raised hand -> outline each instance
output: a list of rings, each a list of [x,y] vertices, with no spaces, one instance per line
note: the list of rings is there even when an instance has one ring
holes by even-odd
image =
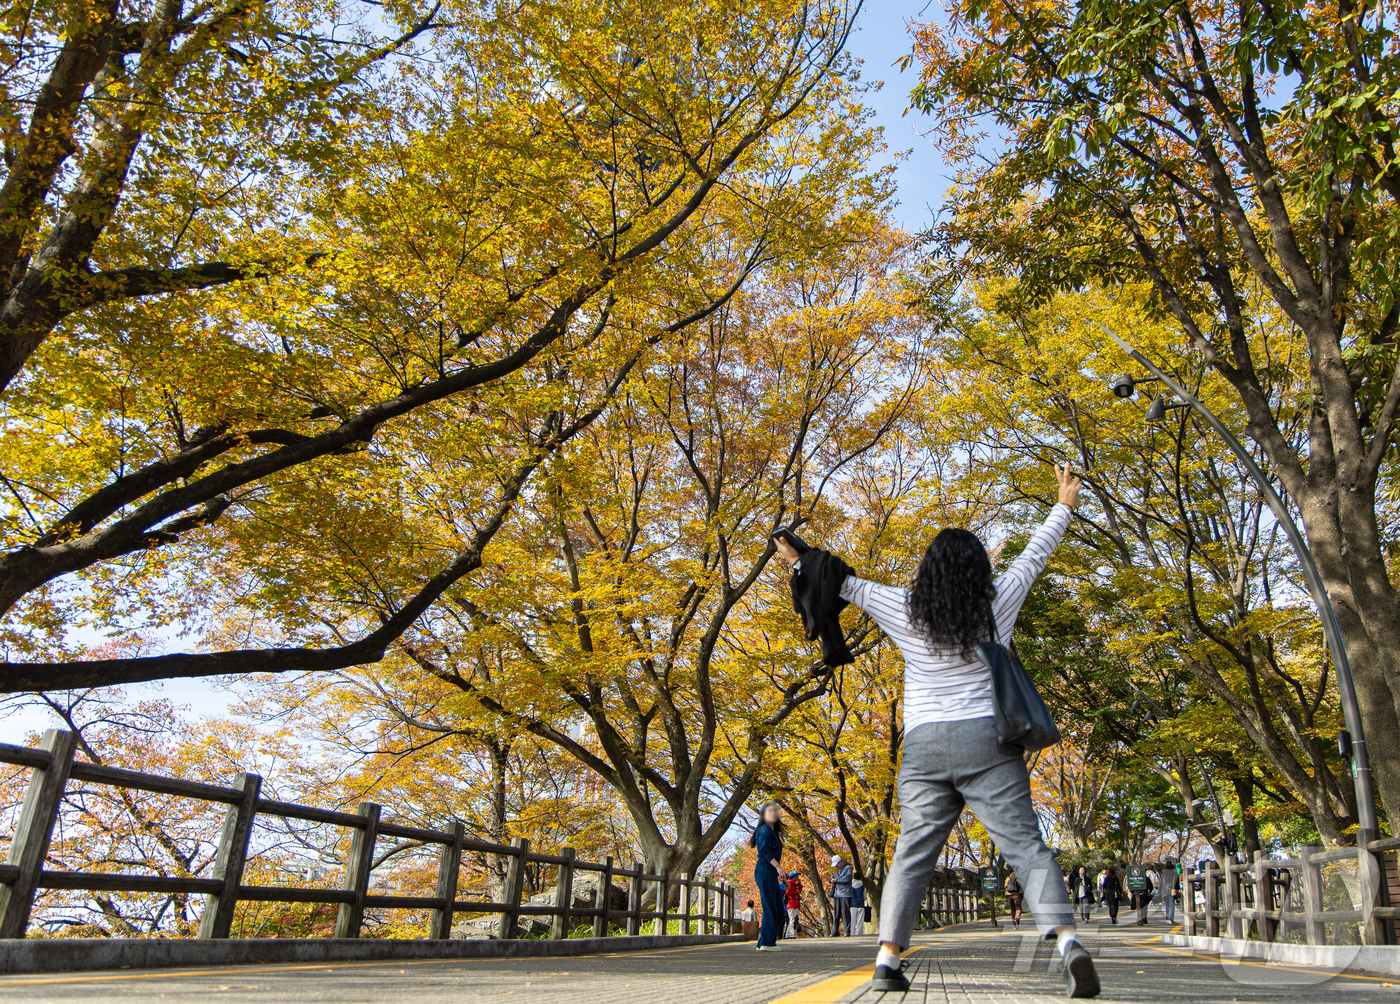
[[[1068,464],[1054,464],[1058,487],[1058,502],[1073,509],[1077,502],[1082,483],[1078,477],[1072,475]]]

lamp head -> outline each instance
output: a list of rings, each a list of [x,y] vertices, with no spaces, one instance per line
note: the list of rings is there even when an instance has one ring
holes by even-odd
[[[1145,416],[1145,420],[1150,423],[1156,423],[1165,422],[1167,415],[1167,408],[1165,398],[1159,397],[1154,399],[1147,409]]]
[[[1120,374],[1112,377],[1109,386],[1114,395],[1121,399],[1129,399],[1135,395],[1135,381],[1129,376],[1125,374]]]

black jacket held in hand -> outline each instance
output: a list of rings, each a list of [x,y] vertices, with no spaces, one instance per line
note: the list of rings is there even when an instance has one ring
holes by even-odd
[[[800,570],[791,575],[790,584],[794,608],[802,617],[805,634],[808,640],[821,639],[823,662],[830,668],[855,662],[847,645],[839,620],[839,612],[848,604],[838,593],[847,576],[855,573],[840,557],[829,552],[814,548],[801,555]]]

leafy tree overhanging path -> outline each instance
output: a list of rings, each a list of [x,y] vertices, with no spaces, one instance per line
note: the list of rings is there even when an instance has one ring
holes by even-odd
[[[206,1000],[212,993],[256,1004],[285,1001],[412,1000],[418,1004],[509,997],[514,1004],[606,1004],[643,999],[681,1004],[906,1004],[940,1002],[1037,1004],[1064,1000],[1062,980],[1048,947],[1026,929],[993,931],[985,923],[964,925],[917,937],[906,964],[914,988],[907,996],[866,992],[874,937],[785,941],[779,953],[756,953],[751,943],[568,958],[494,959],[233,967],[214,969],[0,977],[0,1000],[44,1003],[159,999],[174,1004]],[[1400,992],[1388,985],[1399,980],[1360,973],[1330,974],[1296,967],[1242,966],[1159,944],[1166,927],[1159,917],[1148,926],[1089,926],[1086,940],[1097,959],[1106,991],[1098,1000],[1191,1004],[1235,1000],[1358,1002],[1380,1000]]]

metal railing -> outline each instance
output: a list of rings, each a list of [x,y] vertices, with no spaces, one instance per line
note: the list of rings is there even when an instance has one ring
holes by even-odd
[[[643,922],[656,921],[658,933],[666,933],[674,920],[683,934],[729,933],[735,922],[735,887],[698,879],[692,874],[647,873],[641,861],[629,869],[616,867],[611,857],[600,863],[578,860],[572,847],[556,855],[533,853],[526,837],[504,845],[468,838],[460,821],[440,831],[383,820],[380,805],[365,802],[353,814],[260,797],[262,779],[254,773],[238,773],[230,787],[109,767],[75,760],[76,735],[64,730],[48,730],[37,748],[0,744],[0,762],[30,767],[31,774],[5,864],[0,865],[0,938],[23,938],[39,889],[205,895],[206,901],[197,938],[228,939],[238,902],[338,904],[335,938],[359,938],[366,909],[431,909],[430,939],[449,939],[455,913],[499,914],[496,938],[514,939],[520,917],[552,916],[551,938],[568,938],[573,920],[591,917],[594,937],[604,937],[613,921],[623,925],[628,936],[640,936]],[[71,779],[228,805],[210,878],[177,877],[56,870],[44,867],[65,787]],[[257,814],[340,826],[353,830],[342,889],[248,885],[241,883]],[[440,845],[436,888],[433,896],[379,895],[368,892],[377,841],[383,836]],[[457,885],[464,850],[508,857],[503,903],[457,899]],[[523,900],[527,864],[556,865],[554,904],[537,906]],[[573,878],[578,871],[601,872],[588,908],[573,907]],[[627,909],[611,908],[613,879],[628,880]],[[655,887],[654,910],[643,910],[645,886]],[[669,910],[671,890],[679,886],[679,912]]]
[[[1360,944],[1395,944],[1395,922],[1400,919],[1400,909],[1391,904],[1400,888],[1395,859],[1400,839],[1373,840],[1363,845],[1331,849],[1307,848],[1298,857],[1270,858],[1258,850],[1251,861],[1206,867],[1202,872],[1182,875],[1185,934],[1279,942],[1291,940],[1298,934],[1309,946],[1329,943],[1328,926],[1333,924],[1332,942],[1341,941],[1342,926],[1357,925]],[[1355,881],[1342,887],[1356,896],[1347,909],[1328,909],[1324,895],[1324,869],[1327,865],[1355,862]]]

